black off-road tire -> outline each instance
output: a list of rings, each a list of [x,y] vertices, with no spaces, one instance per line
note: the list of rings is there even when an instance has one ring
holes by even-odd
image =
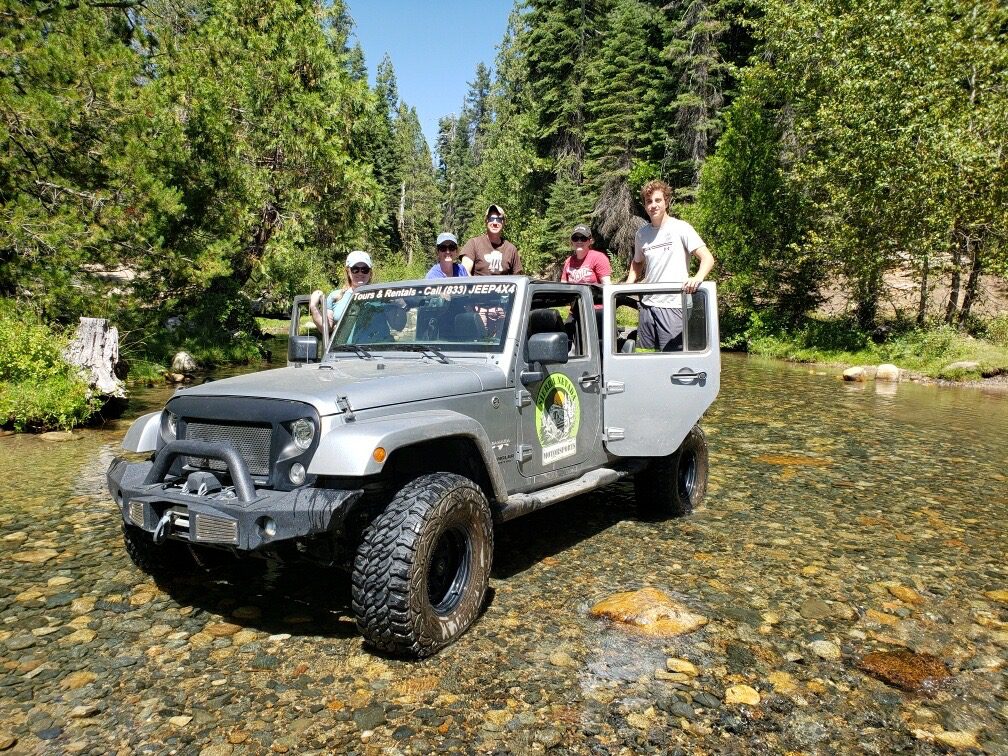
[[[192,572],[196,565],[185,544],[170,540],[160,544],[155,544],[151,535],[140,529],[122,522],[123,539],[127,553],[135,565],[144,572],[156,578],[162,578]]]
[[[493,553],[493,529],[491,512],[484,494],[471,480],[453,473],[435,473],[422,476],[405,485],[376,519],[366,528],[356,556],[352,578],[352,605],[359,630],[370,645],[393,654],[420,658],[433,654],[462,635],[479,614],[488,585]]]
[[[685,516],[702,504],[706,494],[709,468],[708,449],[704,432],[696,424],[673,454],[652,460],[646,469],[634,475],[635,495],[641,513],[648,517],[661,518]]]

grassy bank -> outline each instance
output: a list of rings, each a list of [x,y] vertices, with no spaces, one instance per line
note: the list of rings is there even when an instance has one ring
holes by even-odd
[[[850,320],[840,319],[825,320],[811,319],[794,328],[775,327],[755,321],[742,339],[750,353],[790,361],[850,366],[892,363],[900,368],[932,378],[962,381],[974,380],[1008,373],[1008,317],[1002,316],[978,327],[976,336],[945,326],[922,329],[909,326],[897,327],[874,337],[861,331]],[[949,367],[962,362],[976,362],[975,368]]]

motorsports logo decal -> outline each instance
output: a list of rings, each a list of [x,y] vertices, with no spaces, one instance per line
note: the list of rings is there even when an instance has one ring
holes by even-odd
[[[580,411],[579,400],[576,388],[569,378],[562,374],[552,374],[543,381],[536,397],[536,430],[539,442],[542,448],[542,465],[546,466],[559,460],[576,454],[576,438],[580,420]]]

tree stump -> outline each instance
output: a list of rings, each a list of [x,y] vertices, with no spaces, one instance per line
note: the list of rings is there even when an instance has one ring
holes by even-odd
[[[124,383],[115,375],[115,369],[119,361],[117,328],[109,326],[107,319],[81,317],[75,336],[63,351],[63,358],[70,364],[80,368],[84,376],[93,390],[99,395],[123,399],[127,396]]]

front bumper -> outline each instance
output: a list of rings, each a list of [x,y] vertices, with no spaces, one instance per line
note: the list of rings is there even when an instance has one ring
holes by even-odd
[[[156,540],[167,538],[201,544],[231,547],[240,551],[254,551],[283,542],[330,532],[339,529],[353,505],[363,494],[363,489],[334,489],[305,487],[291,491],[277,491],[238,486],[202,494],[188,492],[183,485],[186,480],[151,480],[152,470],[159,479],[153,462],[132,463],[118,456],[110,466],[106,475],[109,490],[120,509],[125,522],[152,534]]]

